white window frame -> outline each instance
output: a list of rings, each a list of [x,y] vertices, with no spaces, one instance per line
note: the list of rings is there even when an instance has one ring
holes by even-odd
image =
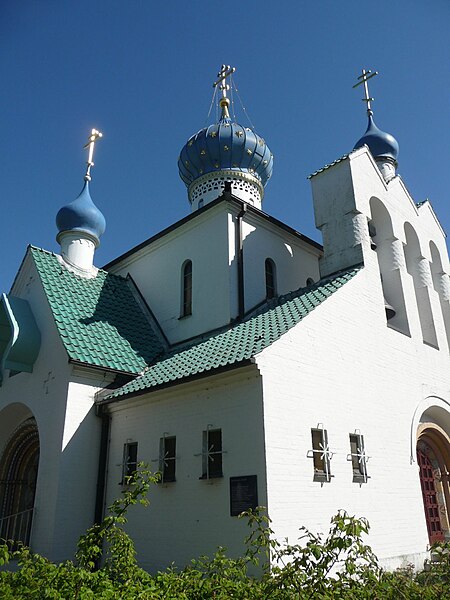
[[[370,477],[367,471],[367,463],[370,457],[368,457],[365,451],[364,437],[358,429],[353,433],[349,433],[350,448],[351,450],[352,437],[356,437],[356,443],[357,451],[352,453],[351,451],[347,456],[347,460],[351,462],[353,475],[353,482],[358,483],[366,483]],[[354,459],[357,459],[358,463],[359,473],[354,472],[356,471],[354,465]]]
[[[334,453],[329,449],[328,436],[327,431],[320,422],[315,428],[311,428],[312,449],[308,450],[307,457],[313,459],[313,467],[314,465],[314,458],[318,456],[323,463],[323,470],[317,470],[314,466],[314,481],[318,481],[322,483],[326,482],[330,482],[332,477],[335,477],[331,473],[331,468],[330,463],[334,455]],[[314,447],[314,433],[319,432],[320,439],[318,447]]]

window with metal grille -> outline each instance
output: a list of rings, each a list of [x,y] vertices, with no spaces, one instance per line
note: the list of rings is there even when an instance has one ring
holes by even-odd
[[[311,429],[312,443],[312,449],[308,451],[307,456],[313,459],[314,475],[314,481],[329,482],[331,479],[330,461],[332,458],[333,454],[329,449],[327,431],[319,426],[319,427]]]
[[[124,444],[123,456],[122,471],[122,479],[121,483],[126,485],[128,478],[134,474],[137,469],[137,454],[138,442],[128,442]]]
[[[272,259],[268,258],[265,261],[265,276],[266,294],[266,298],[270,299],[276,296],[276,272],[275,265]]]
[[[222,456],[223,452],[222,447],[222,433],[221,429],[208,429],[203,432],[202,463],[202,475],[199,479],[210,479],[223,477],[222,462]]]
[[[182,317],[192,315],[192,260],[186,260],[182,268],[182,300],[181,315]]]
[[[346,458],[352,463],[353,477],[353,482],[360,483],[366,483],[369,477],[367,473],[367,464],[368,458],[366,455],[364,445],[364,437],[359,433],[352,434],[349,434],[350,446],[351,453]]]
[[[176,469],[176,436],[165,436],[160,438],[159,471],[161,475],[161,482],[163,483],[176,481],[175,473]]]

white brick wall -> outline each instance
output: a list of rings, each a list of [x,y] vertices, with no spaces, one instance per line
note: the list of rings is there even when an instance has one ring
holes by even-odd
[[[230,516],[229,477],[257,474],[259,502],[266,505],[263,430],[261,406],[261,380],[255,367],[247,367],[220,377],[209,378],[113,405],[108,475],[108,504],[120,493],[121,469],[124,442],[138,441],[138,460],[148,463],[155,472],[158,468],[159,440],[165,433],[176,436],[176,482],[153,486],[149,492],[150,506],[145,509],[130,509],[128,528],[137,546],[139,563],[145,568],[152,570],[164,568],[174,562],[181,567],[193,558],[205,553],[212,554],[219,545],[227,546],[232,554],[242,551],[242,542],[247,533],[246,523]],[[223,478],[209,481],[199,479],[202,473],[202,457],[194,455],[202,453],[202,432],[209,425],[222,430],[223,458]]]

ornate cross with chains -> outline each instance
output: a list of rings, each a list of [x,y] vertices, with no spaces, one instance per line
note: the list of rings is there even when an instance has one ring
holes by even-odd
[[[91,181],[91,177],[90,172],[92,166],[94,166],[93,157],[94,147],[97,140],[103,136],[101,132],[95,129],[92,129],[88,141],[84,146],[83,149],[89,148],[89,152],[88,156],[86,173],[84,179],[87,181]]]
[[[365,96],[362,100],[366,103],[368,116],[374,115],[371,107],[371,102],[375,100],[371,96],[370,98],[367,80],[379,74],[377,71],[373,72],[369,70],[362,69],[362,74],[358,78],[358,82],[352,87],[355,88],[362,84],[364,85]]]
[[[228,65],[222,65],[221,69],[217,75],[218,79],[213,84],[214,89],[220,84],[219,88],[222,92],[222,97],[224,98],[226,97],[226,93],[230,88],[226,82],[226,78],[232,75],[237,69]]]

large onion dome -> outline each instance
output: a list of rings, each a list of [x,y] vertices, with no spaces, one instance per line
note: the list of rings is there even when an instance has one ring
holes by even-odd
[[[94,238],[95,245],[98,246],[100,236],[104,233],[106,226],[105,218],[101,212],[95,205],[91,198],[89,191],[89,181],[85,180],[84,186],[81,192],[77,198],[60,209],[56,217],[56,222],[58,230],[57,240],[64,233],[69,231],[86,233]]]
[[[357,142],[354,147],[354,149],[367,145],[372,155],[376,159],[392,159],[396,164],[399,151],[399,145],[396,139],[390,134],[382,131],[375,125],[372,114],[369,114],[368,119],[368,126],[365,133]]]
[[[228,111],[229,100],[225,95],[220,101],[222,112],[219,122],[202,129],[189,139],[181,151],[178,163],[180,177],[187,186],[189,198],[193,211],[220,196],[224,188],[225,182],[231,182],[232,194],[260,208],[264,192],[264,187],[271,176],[273,167],[273,157],[264,139],[248,127],[244,127],[231,119]]]

